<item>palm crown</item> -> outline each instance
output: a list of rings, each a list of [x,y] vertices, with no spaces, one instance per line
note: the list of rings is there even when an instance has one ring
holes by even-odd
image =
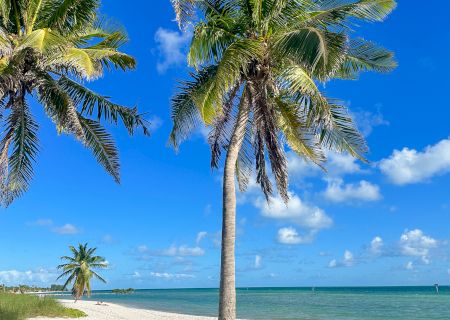
[[[92,269],[99,268],[107,268],[107,264],[104,258],[99,256],[94,255],[97,248],[88,248],[86,243],[85,245],[79,244],[78,249],[72,246],[69,247],[72,253],[72,257],[66,255],[60,258],[68,263],[66,263],[58,266],[58,269],[62,269],[64,272],[57,279],[68,277],[64,285],[63,291],[65,290],[69,284],[73,283],[72,293],[75,298],[78,299],[85,293],[89,296],[91,292],[90,280],[94,277],[103,282],[106,283],[104,279]]]
[[[115,125],[120,119],[131,135],[137,127],[142,127],[147,135],[146,124],[135,108],[129,108],[112,103],[109,99],[90,90],[79,82],[85,80],[92,80],[102,76],[105,69],[116,68],[127,70],[135,67],[135,60],[130,56],[119,51],[120,47],[128,40],[122,29],[109,27],[98,18],[97,10],[100,0],[0,0],[0,118],[5,128],[0,143],[0,172],[1,202],[7,205],[26,190],[33,175],[32,165],[38,153],[37,124],[33,117],[27,101],[27,96],[33,95],[44,108],[46,114],[53,120],[59,132],[72,134],[92,151],[97,161],[119,182],[119,166],[118,153],[111,137],[99,123],[103,119]]]
[[[269,159],[279,193],[286,202],[288,198],[287,164],[284,148],[284,142],[299,155],[320,165],[326,160],[325,148],[347,153],[364,160],[366,145],[342,103],[335,99],[326,98],[320,85],[331,79],[355,79],[361,71],[388,72],[396,66],[392,53],[362,38],[350,38],[355,19],[370,21],[382,21],[395,7],[395,0],[361,0],[357,1],[327,0],[173,0],[179,23],[183,28],[199,11],[201,19],[194,28],[188,59],[190,65],[197,70],[191,74],[191,80],[183,82],[178,93],[172,99],[172,117],[174,125],[170,141],[177,147],[201,121],[210,127],[209,140],[212,152],[212,166],[217,168],[222,150],[228,148],[234,134],[239,134],[242,141],[236,167],[237,177],[241,190],[245,190],[251,171],[251,167],[255,162],[257,180],[266,196],[271,196],[273,187],[267,173],[265,159]]]

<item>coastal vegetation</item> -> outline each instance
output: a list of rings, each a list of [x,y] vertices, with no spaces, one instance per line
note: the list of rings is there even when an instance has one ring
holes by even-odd
[[[58,268],[64,271],[58,278],[59,279],[68,277],[63,286],[64,291],[72,282],[72,294],[76,300],[80,299],[85,294],[90,297],[91,291],[91,282],[92,278],[95,278],[106,284],[106,280],[92,269],[104,269],[108,266],[105,259],[103,257],[94,255],[97,249],[98,248],[88,248],[88,243],[84,244],[79,244],[78,249],[72,246],[68,247],[72,253],[72,256],[64,256],[60,258],[66,262],[66,263],[59,265]]]
[[[63,285],[53,284],[49,287],[41,287],[25,285],[12,286],[0,285],[0,293],[7,293],[5,292],[14,293],[24,293],[43,292],[47,292],[64,291],[64,289]]]
[[[38,137],[38,125],[29,107],[31,95],[39,102],[47,116],[54,122],[58,133],[71,134],[92,152],[97,161],[111,174],[116,182],[120,182],[118,152],[113,138],[99,122],[103,121],[115,126],[120,120],[131,135],[138,127],[148,134],[146,123],[135,108],[130,108],[113,103],[106,97],[96,93],[84,85],[83,81],[92,81],[102,76],[107,69],[120,69],[124,71],[135,68],[136,63],[133,57],[121,52],[120,48],[127,42],[127,37],[122,28],[118,28],[107,24],[104,18],[100,19],[98,14],[99,0],[80,1],[38,0],[2,0],[0,5],[0,115],[2,130],[0,138],[0,204],[7,206],[27,190],[33,175],[33,166],[39,150]]]
[[[323,84],[333,79],[354,80],[363,71],[389,72],[397,66],[392,53],[374,43],[352,35],[357,20],[373,22],[382,21],[397,6],[394,0],[323,1],[305,0],[301,1],[247,0],[173,0],[179,26],[184,30],[194,21],[193,35],[188,56],[189,65],[195,68],[189,80],[182,82],[180,90],[172,99],[172,112],[173,128],[169,139],[176,149],[200,123],[208,127],[211,150],[211,166],[216,169],[223,165],[223,207],[220,284],[219,319],[236,319],[235,258],[236,218],[236,179],[240,190],[245,191],[254,172],[258,183],[268,202],[277,193],[287,205],[289,200],[288,174],[285,144],[300,157],[323,168],[328,150],[348,154],[365,162],[366,145],[343,101],[325,96]]]
[[[129,288],[127,289],[114,289],[113,288],[112,293],[119,294],[130,294],[134,292],[135,290],[133,288]]]
[[[42,316],[47,317],[60,317],[75,318],[86,317],[85,313],[79,310],[64,307],[53,298],[49,297],[45,297],[41,298],[37,296],[25,294],[21,295],[15,294],[0,293],[0,319],[15,320],[24,320],[29,318]]]

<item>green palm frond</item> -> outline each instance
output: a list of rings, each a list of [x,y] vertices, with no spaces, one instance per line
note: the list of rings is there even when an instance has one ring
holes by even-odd
[[[102,119],[114,124],[118,124],[119,117],[130,134],[133,134],[138,127],[142,128],[145,135],[150,134],[145,120],[138,112],[137,108],[131,108],[122,106],[111,102],[108,97],[105,97],[98,94],[76,82],[66,77],[61,77],[58,82],[59,86],[67,93],[76,105],[81,107],[80,113],[84,115],[93,116],[99,121]]]
[[[339,152],[347,152],[354,157],[366,162],[367,161],[363,155],[367,152],[367,146],[364,138],[358,130],[352,118],[345,107],[336,100],[327,99],[317,102],[313,108],[312,106],[309,116],[309,121],[317,121],[319,125],[317,126],[316,131],[320,138],[320,142],[326,149],[330,149]]]
[[[47,26],[62,33],[69,33],[78,30],[82,30],[82,28],[94,22],[96,18],[96,12],[99,6],[100,2],[99,0],[51,0],[46,1],[41,11],[42,13],[39,23],[40,26]]]
[[[374,71],[383,73],[390,72],[396,68],[397,66],[393,53],[371,42],[358,38],[350,41],[348,47],[348,51],[343,62],[338,70],[336,75],[344,78],[348,78],[352,79],[357,78],[358,74],[365,71]]]
[[[36,50],[41,53],[48,52],[56,50],[61,51],[67,44],[67,40],[59,34],[54,32],[48,28],[41,28],[43,29],[38,29],[28,34],[22,39],[20,40],[19,45],[16,50],[21,50],[27,48],[32,48]],[[53,55],[56,52],[52,52]]]
[[[38,91],[38,99],[43,105],[46,112],[56,125],[59,133],[65,132],[74,134],[79,141],[84,141],[84,132],[78,118],[76,107],[69,95],[61,88],[55,80],[48,75],[46,75],[40,80],[42,81]]]
[[[220,25],[213,24],[199,23],[195,28],[188,56],[188,64],[197,68],[206,63],[210,64],[221,59],[222,55],[226,48],[234,42],[238,38],[234,34],[224,28]]]
[[[110,134],[96,121],[91,120],[78,115],[80,124],[83,129],[85,138],[84,144],[92,150],[93,154],[99,163],[104,167],[106,171],[112,175],[117,183],[120,183],[120,176],[119,172],[120,168],[118,152],[115,144]]]
[[[0,0],[0,12],[2,23],[5,28],[7,28],[9,23],[9,17],[11,9],[11,1],[9,0]]]
[[[302,114],[301,108],[299,107],[297,103],[290,103],[285,101],[280,97],[275,98],[275,102],[278,107],[279,115],[278,122],[279,120],[279,126],[285,137],[286,141],[290,148],[292,150],[299,156],[311,161],[320,166],[326,160],[318,140],[306,123],[306,114]]]
[[[209,89],[205,93],[203,97],[195,102],[199,106],[202,119],[206,125],[210,125],[213,121],[215,116],[220,114],[224,97],[234,85],[240,81],[242,74],[248,73],[248,67],[251,61],[263,55],[263,46],[260,40],[256,39],[243,39],[234,42],[225,50],[221,59],[218,63],[216,74],[212,77]]]
[[[11,113],[7,121],[7,132],[2,142],[2,154],[7,153],[11,144],[12,148],[8,161],[8,176],[5,188],[2,193],[2,202],[8,205],[16,198],[23,194],[28,188],[30,182],[33,176],[33,163],[36,159],[38,148],[38,141],[37,134],[38,126],[33,118],[25,101],[20,101],[20,108],[14,108]]]
[[[191,74],[192,80],[182,82],[178,93],[172,98],[171,105],[172,110],[171,115],[173,126],[169,140],[172,145],[177,149],[182,141],[188,137],[200,122],[200,112],[195,102],[199,97],[203,96],[210,83],[212,78],[217,74],[217,66],[212,66],[201,70],[196,74]]]
[[[24,14],[23,15],[24,22],[25,26],[25,32],[26,34],[30,34],[33,30],[41,9],[45,0],[30,0],[28,1],[27,2],[27,6]]]

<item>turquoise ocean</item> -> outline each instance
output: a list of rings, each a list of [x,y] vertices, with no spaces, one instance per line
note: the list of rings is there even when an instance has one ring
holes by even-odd
[[[238,317],[243,319],[324,320],[450,320],[450,286],[440,287],[438,295],[434,287],[387,287],[311,288],[247,288],[237,290],[238,310]],[[136,290],[133,294],[122,295],[114,294],[109,291],[94,291],[90,300],[109,302],[133,307],[196,315],[217,316],[218,294],[218,289],[165,289],[163,290]]]

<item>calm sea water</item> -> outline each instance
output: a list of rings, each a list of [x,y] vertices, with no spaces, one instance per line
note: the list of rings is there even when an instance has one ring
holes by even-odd
[[[238,317],[246,319],[269,319],[330,320],[450,320],[450,287],[440,287],[440,293],[436,294],[434,287],[357,287],[353,288],[315,288],[314,292],[309,288],[260,288],[238,289],[237,297],[238,303]],[[93,293],[91,300],[103,301],[141,308],[197,315],[213,316],[217,315],[218,295],[218,289],[175,289],[173,290],[138,290],[128,295],[117,295],[107,291],[98,291]]]

